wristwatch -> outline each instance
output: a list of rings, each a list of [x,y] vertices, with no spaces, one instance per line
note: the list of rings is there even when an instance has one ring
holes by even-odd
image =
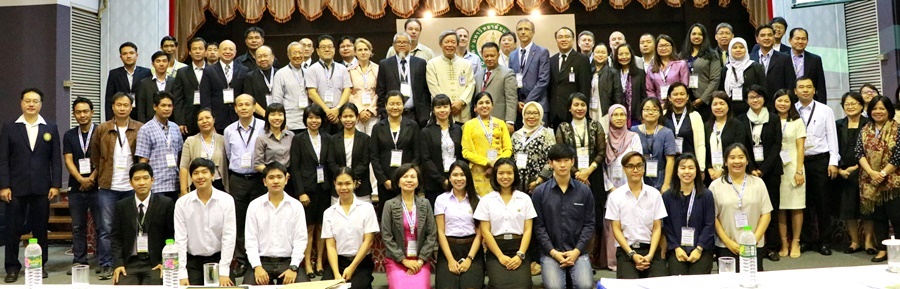
[[[525,258],[525,254],[523,252],[519,251],[517,251],[516,253],[516,257],[517,256],[522,260],[526,259]]]
[[[291,270],[295,272],[299,271],[298,270],[298,266],[294,265],[292,265],[288,268]]]
[[[633,250],[627,253],[628,258],[633,258],[633,256],[637,253]]]

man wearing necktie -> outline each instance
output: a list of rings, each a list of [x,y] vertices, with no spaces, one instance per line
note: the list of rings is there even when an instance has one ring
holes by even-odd
[[[716,51],[722,62],[723,67],[728,61],[728,46],[731,41],[734,37],[733,28],[729,23],[723,22],[716,26],[716,30],[715,39],[717,43]]]
[[[418,124],[420,128],[426,125],[431,113],[431,98],[425,78],[427,61],[419,57],[411,57],[409,53],[411,45],[410,36],[405,32],[401,32],[394,35],[392,48],[396,54],[380,61],[376,79],[375,92],[377,96],[377,114],[383,118],[387,116],[385,108],[388,91],[400,91],[404,96],[404,116],[411,118]]]
[[[517,118],[517,91],[515,73],[509,68],[499,65],[500,48],[495,42],[487,42],[481,46],[481,55],[484,61],[485,68],[478,71],[475,76],[476,86],[480,91],[488,92],[492,96],[494,105],[491,115],[506,122],[510,133],[514,132],[514,125]]]
[[[550,84],[549,88],[550,110],[550,127],[555,128],[560,123],[570,120],[569,103],[570,96],[574,93],[579,92],[585,95],[590,95],[591,69],[587,57],[579,53],[573,53],[574,38],[575,32],[567,27],[563,27],[555,32],[556,41],[560,52],[550,58]]]
[[[177,123],[183,135],[192,135],[199,132],[196,115],[199,113],[200,105],[200,101],[199,84],[203,75],[203,69],[206,67],[207,43],[203,38],[195,37],[189,41],[188,46],[190,55],[192,62],[178,70],[176,74],[173,92],[175,106],[173,110],[172,120]]]

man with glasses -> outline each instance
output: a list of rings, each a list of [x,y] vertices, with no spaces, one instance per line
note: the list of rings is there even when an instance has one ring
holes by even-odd
[[[339,114],[338,109],[349,100],[350,93],[352,85],[347,67],[340,65],[336,66],[334,61],[335,51],[335,45],[333,37],[327,34],[319,37],[318,42],[317,53],[319,57],[319,61],[315,63],[306,71],[305,78],[309,99],[323,108],[327,117],[327,121],[323,119],[322,126],[322,130],[330,135],[336,132],[341,128],[337,124],[339,120]]]
[[[509,57],[508,67],[512,68],[516,76],[518,92],[518,111],[522,110],[525,103],[533,101],[540,103],[545,112],[550,110],[547,94],[548,87],[550,83],[550,72],[549,53],[547,49],[533,43],[533,37],[536,29],[533,22],[526,18],[518,20],[516,27],[516,34],[519,40],[519,45],[517,49],[513,50]],[[543,122],[548,124],[549,114],[544,114]],[[522,125],[520,118],[516,124],[516,128],[520,128]]]
[[[419,36],[421,35],[422,27],[421,21],[415,18],[409,18],[404,25],[405,33],[407,36],[410,43],[407,52],[408,55],[418,57],[426,61],[434,58],[434,53],[432,49],[419,42]],[[398,54],[395,47],[391,47],[387,53],[386,58],[389,58]]]
[[[555,32],[556,41],[560,52],[554,55],[550,59],[550,84],[549,88],[550,108],[550,128],[555,128],[561,123],[567,121],[570,117],[569,107],[568,105],[570,96],[574,93],[579,92],[585,95],[591,95],[591,71],[590,64],[587,57],[573,49],[575,39],[575,35],[573,30],[567,27],[563,27]]]
[[[392,49],[397,53],[383,60],[379,64],[375,90],[378,101],[377,105],[378,109],[377,115],[386,117],[385,105],[387,92],[397,90],[402,92],[405,98],[404,105],[404,116],[411,117],[419,124],[420,128],[424,127],[427,123],[431,113],[431,96],[425,78],[427,61],[422,58],[416,57],[409,57],[409,51],[411,43],[409,35],[405,32],[401,32],[394,35]]]
[[[728,63],[728,56],[729,54],[728,47],[731,41],[734,37],[733,28],[729,23],[723,22],[716,26],[715,39],[717,44],[716,51],[717,55],[721,58],[722,64],[723,66]]]

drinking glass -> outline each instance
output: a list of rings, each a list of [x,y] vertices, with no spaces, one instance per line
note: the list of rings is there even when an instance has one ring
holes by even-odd
[[[218,263],[207,263],[203,265],[204,279],[204,287],[214,287],[219,286],[219,274]]]
[[[84,289],[88,288],[89,284],[89,272],[90,270],[89,265],[77,264],[79,265],[73,265],[72,270],[72,282],[73,288],[78,289]]]

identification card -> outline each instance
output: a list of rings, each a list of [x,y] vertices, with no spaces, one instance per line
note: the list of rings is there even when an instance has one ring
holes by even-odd
[[[417,257],[417,241],[415,240],[408,240],[407,242],[406,255],[408,257]]]
[[[412,94],[411,85],[408,83],[401,83],[400,88],[400,90],[401,94],[408,97],[413,95]]]
[[[623,167],[619,165],[615,165],[614,167],[613,165],[612,176],[615,179],[620,179],[624,178],[624,174]]]
[[[127,166],[128,166],[127,162],[127,158],[131,156],[129,156],[122,155],[117,157],[114,160],[114,169],[117,171],[122,171],[127,170]]]
[[[527,166],[527,159],[528,155],[525,153],[517,153],[516,156],[516,166],[521,169],[522,168],[526,168]]]
[[[577,149],[577,165],[578,169],[585,169],[590,165],[588,148],[582,147]]]
[[[676,153],[681,154],[683,153],[683,141],[684,141],[683,137],[676,137],[675,139],[676,149]]]
[[[169,154],[165,154],[166,164],[167,167],[175,167],[176,165],[176,159],[175,154],[171,153],[167,153]]]
[[[736,227],[740,229],[745,227],[749,225],[748,217],[746,213],[742,212],[735,212],[734,215]]]
[[[466,86],[466,79],[464,75],[461,75],[459,78],[459,86],[462,87]]]
[[[402,150],[398,150],[394,149],[396,150],[391,150],[390,161],[390,166],[393,167],[398,167],[401,165],[402,161]]]
[[[324,183],[325,179],[324,167],[320,165],[316,167],[316,179],[317,183]]]
[[[712,163],[715,167],[716,165],[720,166],[724,165],[724,161],[723,157],[722,152],[714,151],[711,152],[712,159]]]
[[[498,157],[498,151],[495,149],[489,149],[487,153],[487,158],[491,161],[495,161]]]
[[[443,161],[443,170],[445,173],[450,171],[449,170],[450,168],[453,163],[456,162],[456,158],[455,157],[451,157],[449,158],[445,158]]]
[[[299,104],[299,108],[303,109],[309,106],[309,101],[308,96],[301,96],[298,102]]]
[[[196,89],[193,95],[193,105],[200,105],[200,92],[197,90]]]
[[[680,245],[683,246],[693,247],[694,245],[694,235],[695,229],[690,227],[682,227],[681,230],[681,240]]]
[[[517,87],[522,89],[523,85],[524,74],[520,73],[517,73],[516,75]]]
[[[570,83],[574,83],[575,81],[575,74],[574,72],[570,72],[568,76],[568,79]]]
[[[783,163],[783,165],[786,165],[791,163],[791,158],[789,153],[788,150],[781,150],[779,154],[780,157]]]
[[[148,235],[144,233],[139,233],[139,234],[136,241],[137,253],[148,253],[149,246]]]
[[[689,78],[689,88],[694,88],[694,89],[698,88],[699,80],[699,75],[695,74],[691,74]]]
[[[372,102],[372,97],[371,93],[367,92],[366,92],[362,94],[362,104],[365,105],[370,105]]]
[[[242,154],[240,159],[240,163],[239,163],[241,168],[251,168],[252,163],[252,159],[250,151],[246,153]]]
[[[132,102],[132,108],[136,107],[136,98],[134,93],[131,93],[127,95],[131,98]]]
[[[645,175],[648,177],[654,178],[658,176],[658,161],[654,160],[648,160],[646,166],[646,170]]]
[[[593,109],[598,109],[600,104],[599,98],[595,97],[592,97],[590,100],[590,108]]]
[[[91,172],[91,163],[89,158],[82,158],[84,159],[79,159],[78,162],[79,174],[85,175],[86,174],[90,174]]]
[[[661,100],[666,100],[668,96],[669,87],[671,87],[668,85],[664,85],[660,86],[660,93],[659,95]]]
[[[732,100],[735,101],[742,101],[743,99],[743,93],[742,88],[736,88],[732,89]]]
[[[760,162],[764,160],[764,150],[762,145],[754,145],[753,148],[753,152],[755,161]]]
[[[230,89],[223,89],[222,94],[223,92],[223,103],[226,104],[233,104],[234,102],[234,90],[229,88]]]
[[[324,91],[321,96],[324,103],[328,106],[332,106],[334,98],[333,92],[329,91]]]

